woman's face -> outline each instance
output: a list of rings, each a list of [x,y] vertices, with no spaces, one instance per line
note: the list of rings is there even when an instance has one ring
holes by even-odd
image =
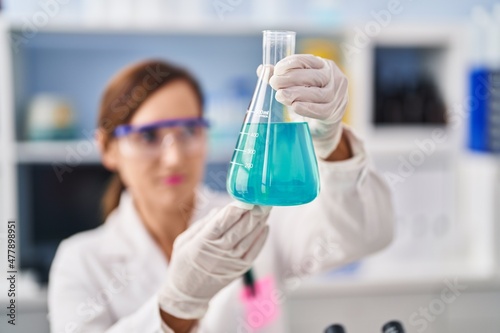
[[[186,150],[181,140],[177,140],[178,134],[168,134],[164,141],[168,142],[156,154],[146,154],[139,150],[132,155],[121,149],[119,141],[125,138],[114,139],[108,153],[115,154],[116,168],[128,189],[137,201],[146,201],[150,204],[167,208],[182,209],[182,204],[191,199],[197,185],[203,179],[204,167],[204,162],[206,154],[206,142],[205,131],[200,128],[199,143],[195,149]],[[199,117],[201,113],[201,107],[193,89],[185,80],[177,80],[165,85],[144,101],[131,119],[130,124],[134,126],[148,124],[163,120],[168,120],[182,118]],[[166,133],[179,133],[176,128],[166,129]]]

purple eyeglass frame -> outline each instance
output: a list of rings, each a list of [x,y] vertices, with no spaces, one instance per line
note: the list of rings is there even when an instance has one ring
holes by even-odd
[[[209,127],[209,123],[206,119],[199,117],[193,117],[191,118],[180,118],[176,119],[162,120],[155,122],[143,125],[137,126],[129,125],[129,124],[117,126],[113,132],[115,137],[122,137],[127,135],[131,133],[152,130],[159,128],[181,126],[196,126]]]

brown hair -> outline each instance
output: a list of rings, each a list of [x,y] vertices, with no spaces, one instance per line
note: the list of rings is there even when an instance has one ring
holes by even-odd
[[[117,126],[128,123],[143,102],[161,87],[173,81],[182,80],[186,81],[193,89],[199,101],[202,110],[203,108],[203,96],[201,88],[197,80],[187,71],[181,68],[160,60],[147,60],[127,67],[114,76],[106,87],[101,101],[97,127],[99,132],[103,139],[105,149],[114,137],[114,131]],[[118,206],[121,192],[126,188],[117,172],[112,177],[102,199],[102,206],[104,219]]]

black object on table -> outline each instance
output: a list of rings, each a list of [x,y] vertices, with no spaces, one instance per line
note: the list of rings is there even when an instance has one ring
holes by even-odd
[[[345,333],[344,327],[338,324],[334,324],[334,325],[329,326],[325,331],[324,333]]]
[[[382,327],[382,332],[385,333],[403,333],[405,332],[403,327],[401,323],[397,321],[391,321],[387,323]]]

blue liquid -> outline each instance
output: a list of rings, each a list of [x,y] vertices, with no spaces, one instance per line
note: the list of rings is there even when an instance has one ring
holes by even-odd
[[[230,195],[236,199],[251,204],[279,206],[288,206],[304,204],[312,201],[319,194],[319,177],[318,168],[310,133],[307,123],[247,123],[243,128],[237,143],[232,159],[227,182],[227,189]]]

